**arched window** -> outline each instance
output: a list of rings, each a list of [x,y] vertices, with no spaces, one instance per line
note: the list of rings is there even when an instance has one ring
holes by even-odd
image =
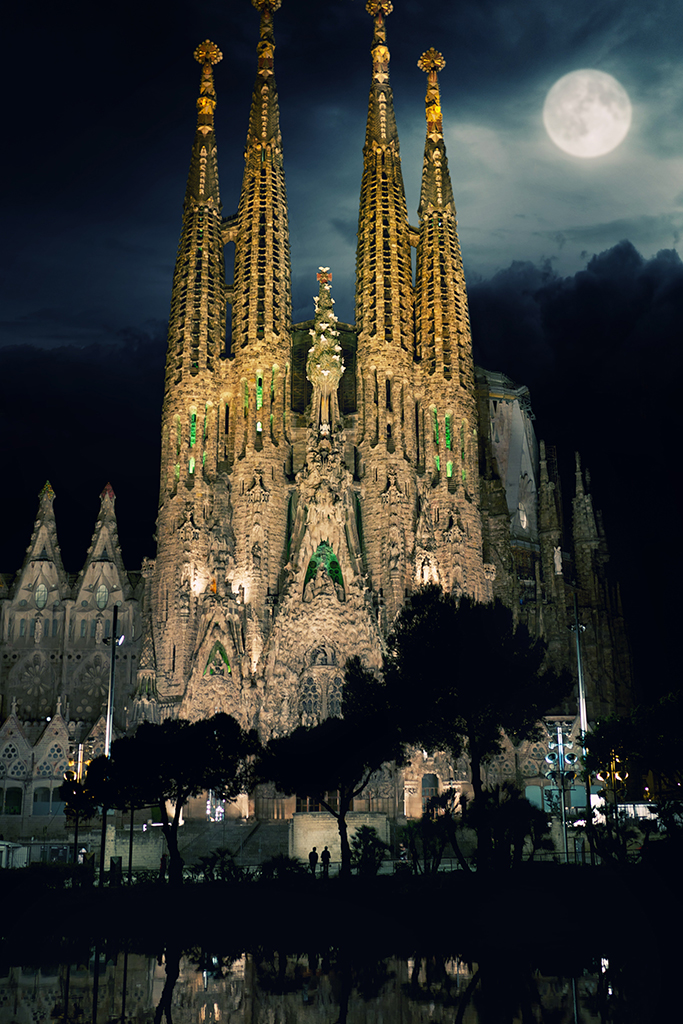
[[[423,814],[427,813],[430,800],[438,795],[438,777],[434,774],[425,774],[422,778],[422,784],[421,788],[422,798],[422,808]]]
[[[105,584],[102,583],[98,586],[95,597],[95,601],[98,608],[101,610],[105,608],[107,604],[109,596],[109,591]]]
[[[43,582],[36,587],[34,598],[35,596],[35,601],[37,609],[43,609],[47,603],[48,595],[48,591],[47,587]]]

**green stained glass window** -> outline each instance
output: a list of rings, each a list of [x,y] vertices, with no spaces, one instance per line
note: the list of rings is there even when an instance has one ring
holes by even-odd
[[[440,471],[440,458],[437,454],[434,458],[437,471]]]
[[[196,438],[197,416],[195,411],[190,414],[190,447],[194,446],[196,442]]]
[[[452,477],[453,469],[453,462],[448,460],[447,465],[447,477],[450,478]]]
[[[451,416],[446,415],[445,420],[445,426],[446,446],[448,450],[452,450]]]
[[[191,457],[189,461],[189,472],[190,474],[194,474],[195,466],[195,458]]]
[[[261,410],[263,403],[263,379],[261,375],[257,375],[256,394],[256,406],[257,410]]]
[[[341,567],[332,546],[323,541],[318,547],[312,556],[309,563],[305,579],[305,584],[315,577],[318,568],[321,563],[334,583],[342,587],[344,586]]]
[[[180,476],[180,464],[176,462],[175,466],[174,475],[175,475],[175,479],[178,480]]]

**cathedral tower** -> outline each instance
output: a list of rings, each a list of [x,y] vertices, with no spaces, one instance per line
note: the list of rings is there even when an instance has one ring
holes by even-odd
[[[420,517],[416,540],[416,575],[420,582],[437,582],[446,589],[468,594],[480,600],[490,599],[493,567],[483,568],[477,445],[477,402],[466,288],[457,229],[456,213],[444,142],[441,105],[437,73],[446,65],[442,55],[433,48],[423,54],[417,65],[427,74],[426,113],[427,126],[419,210],[419,234],[415,296],[417,360],[420,399],[417,406],[418,470],[425,474],[420,494]]]
[[[212,68],[223,57],[215,44],[206,39],[193,54],[201,66],[200,92],[197,102],[198,116],[183,211],[183,221],[174,275],[168,342],[162,425],[161,481],[157,531],[158,551],[153,582],[154,591],[152,625],[154,629],[158,676],[164,690],[179,698],[190,670],[200,611],[197,599],[209,583],[207,567],[210,537],[205,527],[212,510],[212,486],[218,464],[217,417],[220,395],[218,370],[225,346],[225,279],[214,116],[216,101]]]

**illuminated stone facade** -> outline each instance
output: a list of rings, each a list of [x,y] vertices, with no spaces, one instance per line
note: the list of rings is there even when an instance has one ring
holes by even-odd
[[[531,630],[548,640],[552,662],[575,670],[574,592],[578,597],[590,717],[625,708],[631,674],[618,593],[607,581],[605,539],[578,463],[572,528],[564,527],[554,450],[537,444],[527,389],[473,364],[466,288],[443,133],[438,78],[444,57],[430,49],[418,62],[426,77],[426,140],[417,227],[408,222],[389,72],[385,1],[367,4],[374,21],[371,82],[359,214],[355,326],[338,322],[333,311],[331,272],[320,267],[313,319],[292,326],[287,204],[274,63],[273,17],[280,0],[252,0],[260,13],[260,38],[238,213],[223,218],[218,180],[213,69],[222,56],[208,40],[194,52],[201,69],[198,110],[173,287],[163,406],[157,558],[138,574],[125,573],[116,537],[113,491],[106,489],[88,562],[76,583],[65,576],[56,542],[51,492],[44,492],[27,560],[15,583],[5,578],[2,626],[2,717],[19,708],[17,721],[44,719],[60,699],[81,740],[99,718],[108,653],[102,650],[114,597],[134,641],[118,680],[117,728],[174,714],[197,719],[223,710],[269,737],[338,712],[345,661],[355,653],[372,669],[381,665],[382,643],[407,595],[428,581],[483,602],[499,596]],[[467,768],[431,763],[412,765],[404,807],[419,814],[422,774],[460,778]],[[225,284],[224,245],[235,243],[234,284]],[[231,306],[231,340],[226,342],[226,309]],[[417,249],[415,281],[411,269],[411,246]]]

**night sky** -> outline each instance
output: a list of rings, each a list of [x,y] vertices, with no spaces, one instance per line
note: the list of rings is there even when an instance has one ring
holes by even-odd
[[[672,582],[678,577],[681,484],[673,456],[679,418],[669,389],[682,381],[683,265],[678,254],[683,217],[683,8],[678,0],[573,0],[396,0],[388,24],[392,82],[410,221],[416,225],[424,133],[425,77],[415,62],[430,45],[442,51],[448,64],[440,76],[445,132],[469,292],[476,362],[530,386],[538,435],[558,448],[566,492],[571,492],[575,448],[591,471],[595,505],[604,512],[614,574],[620,579],[644,693],[654,693],[673,685],[673,642],[681,608]],[[249,1],[119,3],[106,9],[80,3],[15,5],[5,14],[1,98],[6,139],[0,196],[3,231],[0,330],[0,425],[3,441],[0,570],[17,571],[28,543],[40,487],[51,480],[65,567],[75,573],[82,567],[105,482],[114,486],[124,561],[133,570],[154,547],[165,335],[199,81],[193,50],[204,37],[214,39],[225,56],[214,72],[219,101],[216,120],[224,214],[237,209],[259,19]],[[289,201],[295,321],[311,318],[317,266],[331,267],[337,316],[353,323],[353,274],[373,24],[361,0],[285,0],[275,18],[276,64]],[[623,144],[606,156],[584,160],[560,152],[546,135],[540,114],[547,91],[559,77],[580,67],[606,71],[621,81],[633,104],[633,125]]]

